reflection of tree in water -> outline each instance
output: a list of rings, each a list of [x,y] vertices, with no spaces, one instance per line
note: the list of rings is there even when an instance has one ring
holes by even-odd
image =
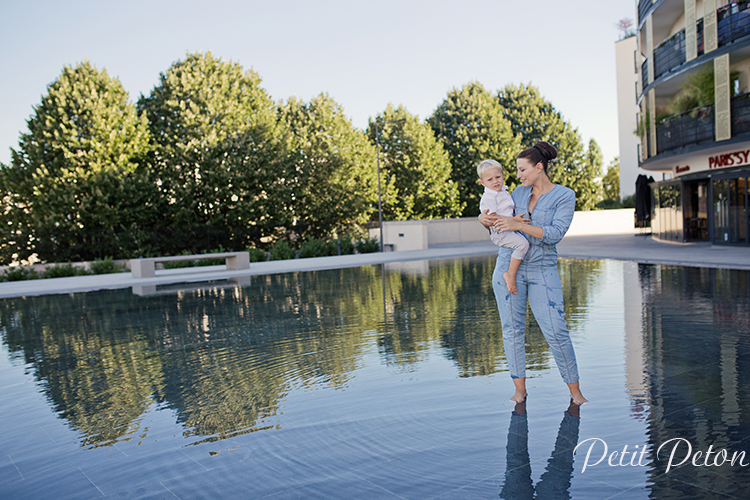
[[[386,329],[383,323],[382,269],[378,266],[254,277],[251,285],[244,288],[218,288],[141,297],[124,290],[82,294],[35,297],[0,301],[0,331],[11,353],[23,353],[56,411],[82,434],[85,446],[100,446],[147,436],[148,429],[141,429],[144,414],[156,408],[173,408],[188,437],[199,438],[197,442],[220,439],[270,426],[282,398],[293,389],[317,386],[346,387],[366,348],[376,339],[384,362],[410,369],[437,347],[457,365],[460,376],[488,374],[503,369],[504,361],[500,326],[491,285],[493,258],[431,262],[428,274],[386,273]],[[530,365],[547,366],[548,348],[537,328],[531,328],[527,338]],[[566,300],[566,307],[577,307],[585,293],[578,291]]]
[[[491,279],[495,264],[495,258],[475,259],[465,267],[455,315],[443,335],[442,345],[458,365],[461,376],[485,375],[499,371],[506,371],[502,341],[502,330],[495,300]],[[563,259],[558,262],[568,326],[572,332],[588,311],[588,303],[594,286],[603,266],[603,260],[575,260]],[[550,368],[549,347],[529,307],[527,313],[526,350],[527,369],[532,372]]]
[[[36,378],[44,383],[44,390],[57,412],[85,435],[83,444],[89,446],[111,443],[124,436],[132,435],[138,429],[138,421],[153,401],[153,394],[163,387],[161,359],[156,355],[154,341],[145,334],[140,312],[129,304],[113,299],[113,295],[78,294],[53,297],[49,296],[0,301],[0,318],[6,343],[11,351],[23,351],[28,363],[33,363]]]

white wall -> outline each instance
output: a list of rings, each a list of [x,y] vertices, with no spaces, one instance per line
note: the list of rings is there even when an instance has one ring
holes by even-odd
[[[635,56],[637,49],[636,37],[634,36],[615,42],[616,60],[616,70],[619,142],[620,176],[620,185],[621,197],[626,197],[635,193],[635,182],[639,174],[654,175],[638,167],[638,159],[637,155],[639,139],[634,132],[637,126],[637,114],[639,110],[637,105],[636,86],[638,75]]]
[[[423,250],[435,245],[453,244],[490,241],[489,233],[475,218],[442,219],[417,221],[392,221],[384,222],[383,229],[384,245],[393,245],[393,251]],[[619,210],[576,211],[567,235],[615,234],[631,234],[637,232],[634,228],[634,209],[619,209]],[[369,229],[371,237],[379,238],[379,228]]]

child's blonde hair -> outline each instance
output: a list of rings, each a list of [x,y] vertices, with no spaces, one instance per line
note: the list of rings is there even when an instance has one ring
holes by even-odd
[[[481,179],[483,173],[489,169],[496,168],[500,170],[504,177],[503,169],[500,163],[492,159],[484,159],[477,167],[477,173],[480,179]]]

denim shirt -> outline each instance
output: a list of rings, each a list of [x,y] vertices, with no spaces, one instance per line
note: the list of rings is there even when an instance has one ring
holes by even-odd
[[[515,203],[515,215],[520,215],[525,213],[524,218],[530,219],[530,225],[543,227],[543,237],[539,239],[521,232],[529,241],[530,245],[528,252],[521,265],[548,266],[555,266],[557,261],[557,252],[556,245],[563,237],[567,231],[572,221],[575,209],[575,194],[573,190],[561,185],[555,185],[552,190],[540,196],[531,214],[528,209],[532,188],[521,186],[514,189],[512,196]],[[513,250],[501,247],[498,252],[500,256],[509,258]]]

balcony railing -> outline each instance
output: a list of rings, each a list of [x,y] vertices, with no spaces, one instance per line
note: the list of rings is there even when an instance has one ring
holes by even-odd
[[[659,154],[686,146],[699,144],[714,141],[715,135],[714,106],[711,104],[706,106],[695,108],[679,115],[675,115],[664,119],[656,126],[657,146],[657,154]]]
[[[750,34],[750,13],[747,2],[737,3],[736,2],[722,7],[717,10],[717,21],[718,41],[720,47]]]
[[[644,60],[641,67],[642,79],[642,89],[645,89],[649,82],[648,81],[648,60]]]
[[[715,131],[714,104],[706,106],[695,108],[681,114],[668,117],[660,121],[656,128],[657,144],[657,155],[687,146],[715,142]],[[750,92],[732,98],[731,105],[731,132],[733,137],[750,134]]]
[[[653,0],[639,0],[638,7],[638,20],[639,26],[643,19],[645,19],[646,14],[649,9],[653,4]]]
[[[721,7],[717,11],[717,21],[718,43],[719,47],[725,46],[740,39],[750,35],[750,2],[735,3]],[[656,47],[653,54],[654,62],[654,80],[685,63],[686,59],[685,44],[685,29],[676,33]],[[704,54],[703,18],[696,22],[696,34],[697,52],[699,56]],[[643,73],[643,88],[647,87],[647,75],[644,69]],[[641,0],[641,4],[651,5],[650,0]]]
[[[683,29],[673,35],[668,39],[663,42],[655,49],[653,54],[654,62],[654,79],[666,73],[671,69],[676,67],[686,62],[685,39],[685,30]]]
[[[737,136],[750,133],[750,94],[742,94],[732,99],[731,106],[731,128],[732,136]]]

